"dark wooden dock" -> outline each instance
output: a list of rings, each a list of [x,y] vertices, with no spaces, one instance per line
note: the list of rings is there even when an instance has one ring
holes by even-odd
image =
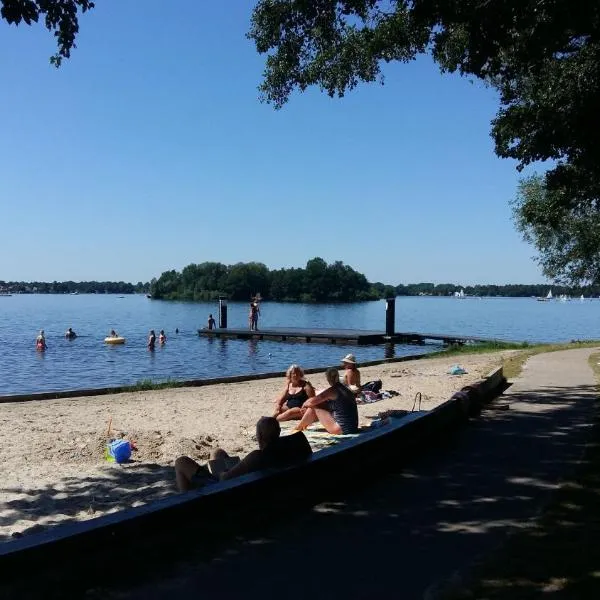
[[[218,328],[216,329],[198,329],[198,335],[203,336],[222,338],[243,339],[313,342],[335,344],[378,345],[390,343],[407,344],[423,344],[429,342],[440,342],[447,345],[454,344],[497,342],[501,341],[477,337],[451,334],[435,334],[411,332],[403,332],[386,335],[385,331],[369,330],[338,329],[272,328],[254,331],[240,328]]]

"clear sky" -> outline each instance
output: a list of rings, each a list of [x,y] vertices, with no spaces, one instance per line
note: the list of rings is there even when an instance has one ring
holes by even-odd
[[[544,281],[531,256],[535,253],[514,231],[508,201],[514,196],[518,178],[515,163],[495,157],[489,131],[498,104],[494,91],[457,76],[442,76],[429,58],[385,67],[386,85],[362,85],[343,99],[332,99],[316,90],[297,95],[279,112],[257,100],[264,60],[245,37],[253,2],[103,0],[81,19],[77,49],[58,71],[47,62],[54,49],[54,39],[42,26],[14,28],[0,22],[0,66],[3,90],[0,96],[0,202],[3,230],[0,239],[0,280],[148,280],[166,270],[209,260],[227,263],[261,261],[270,268],[301,266],[313,256],[342,261],[365,273],[370,280],[393,284],[424,281],[460,283],[531,283]]]

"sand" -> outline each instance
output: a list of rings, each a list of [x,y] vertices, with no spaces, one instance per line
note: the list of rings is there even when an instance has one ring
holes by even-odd
[[[58,523],[93,518],[128,507],[137,506],[175,493],[173,463],[179,455],[185,454],[200,461],[205,460],[213,447],[218,446],[241,456],[255,448],[254,425],[259,416],[272,414],[274,399],[284,387],[283,377],[256,381],[66,399],[0,404],[0,542],[45,529]],[[460,356],[460,364],[469,372],[464,376],[447,375],[448,368],[457,362],[457,358],[441,358],[392,363],[361,369],[362,380],[382,379],[384,390],[395,390],[401,395],[372,404],[359,406],[360,423],[364,426],[381,411],[389,409],[411,409],[416,392],[422,393],[422,409],[429,410],[447,399],[460,388],[483,377],[502,360],[500,354]],[[125,434],[137,443],[138,451],[133,453],[132,462],[122,465],[106,462],[104,455],[108,422],[112,416],[112,435]],[[323,373],[307,377],[317,389],[326,387]]]

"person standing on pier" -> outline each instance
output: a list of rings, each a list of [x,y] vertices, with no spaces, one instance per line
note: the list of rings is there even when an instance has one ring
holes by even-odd
[[[216,322],[212,314],[209,314],[208,321],[208,329],[211,330],[216,329]]]
[[[260,310],[258,302],[255,298],[250,304],[249,320],[250,322],[250,330],[257,331],[258,329],[258,319],[260,314]]]

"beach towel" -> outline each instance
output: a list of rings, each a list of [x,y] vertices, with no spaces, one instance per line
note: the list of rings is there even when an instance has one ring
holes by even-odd
[[[449,374],[454,375],[460,375],[467,374],[467,371],[459,365],[453,365],[448,372]]]

